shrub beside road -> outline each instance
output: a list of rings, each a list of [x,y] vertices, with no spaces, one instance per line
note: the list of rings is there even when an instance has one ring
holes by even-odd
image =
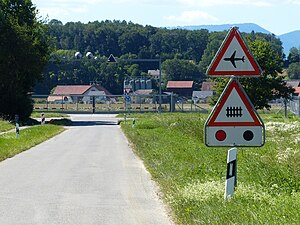
[[[237,164],[238,168],[238,185],[234,197],[225,203],[224,197],[227,151],[231,148],[208,148],[203,142],[203,126],[207,116],[202,114],[180,114],[150,114],[130,115],[136,118],[135,127],[130,126],[132,122],[122,123],[122,127],[136,152],[144,161],[153,178],[158,182],[163,193],[165,200],[171,207],[175,220],[178,224],[300,224],[300,163],[300,118],[294,117],[284,118],[275,114],[266,114],[262,116],[266,126],[266,144],[260,148],[238,148]]]

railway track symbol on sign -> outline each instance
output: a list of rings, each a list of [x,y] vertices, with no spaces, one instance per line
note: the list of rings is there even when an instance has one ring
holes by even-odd
[[[249,146],[256,147],[264,145],[264,125],[262,121],[247,96],[237,79],[231,79],[222,94],[205,124],[205,144],[208,146]]]

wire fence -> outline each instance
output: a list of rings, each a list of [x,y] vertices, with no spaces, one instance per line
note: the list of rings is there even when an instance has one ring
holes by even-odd
[[[290,111],[294,114],[298,116],[300,116],[300,97],[298,96],[293,96],[292,100],[289,101],[289,105]]]
[[[128,112],[132,113],[145,112],[198,112],[207,113],[208,110],[205,104],[197,104],[191,99],[180,97],[173,95],[161,95],[161,104],[159,95],[152,95],[95,95],[91,96],[81,95],[74,95],[70,96],[64,95],[33,95],[32,97],[34,104],[34,111],[41,112],[47,111],[54,112],[64,112],[93,113],[123,113]]]

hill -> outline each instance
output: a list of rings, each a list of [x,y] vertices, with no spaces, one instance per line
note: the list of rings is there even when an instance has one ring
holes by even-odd
[[[252,23],[243,23],[239,24],[231,24],[213,25],[204,25],[194,26],[190,26],[176,27],[179,28],[191,30],[195,30],[206,29],[210,31],[211,32],[213,32],[218,31],[216,32],[228,30],[232,27],[234,26],[239,27],[239,31],[242,32],[250,33],[253,31],[263,33],[271,34],[271,32],[267,30],[256,24]]]
[[[262,33],[271,34],[273,33],[256,24],[252,23],[241,23],[239,24],[233,24],[213,25],[208,25],[190,26],[176,27],[179,28],[190,30],[195,30],[206,29],[211,32],[218,32],[228,30],[233,26],[239,27],[239,31],[242,32],[250,33],[253,31],[257,33]],[[295,47],[299,48],[300,46],[300,30],[296,30],[298,31],[295,31],[284,34],[277,36],[282,42],[283,50],[287,58],[289,51],[292,47]]]
[[[278,36],[282,42],[283,44],[284,49],[284,53],[285,53],[287,57],[289,53],[289,50],[293,47],[299,48],[300,46],[300,30],[296,30],[298,31],[295,31],[284,34]]]

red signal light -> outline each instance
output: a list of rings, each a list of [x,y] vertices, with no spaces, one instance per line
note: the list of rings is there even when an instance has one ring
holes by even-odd
[[[225,131],[221,130],[218,130],[215,135],[216,139],[219,141],[224,141],[225,140],[227,136]]]

